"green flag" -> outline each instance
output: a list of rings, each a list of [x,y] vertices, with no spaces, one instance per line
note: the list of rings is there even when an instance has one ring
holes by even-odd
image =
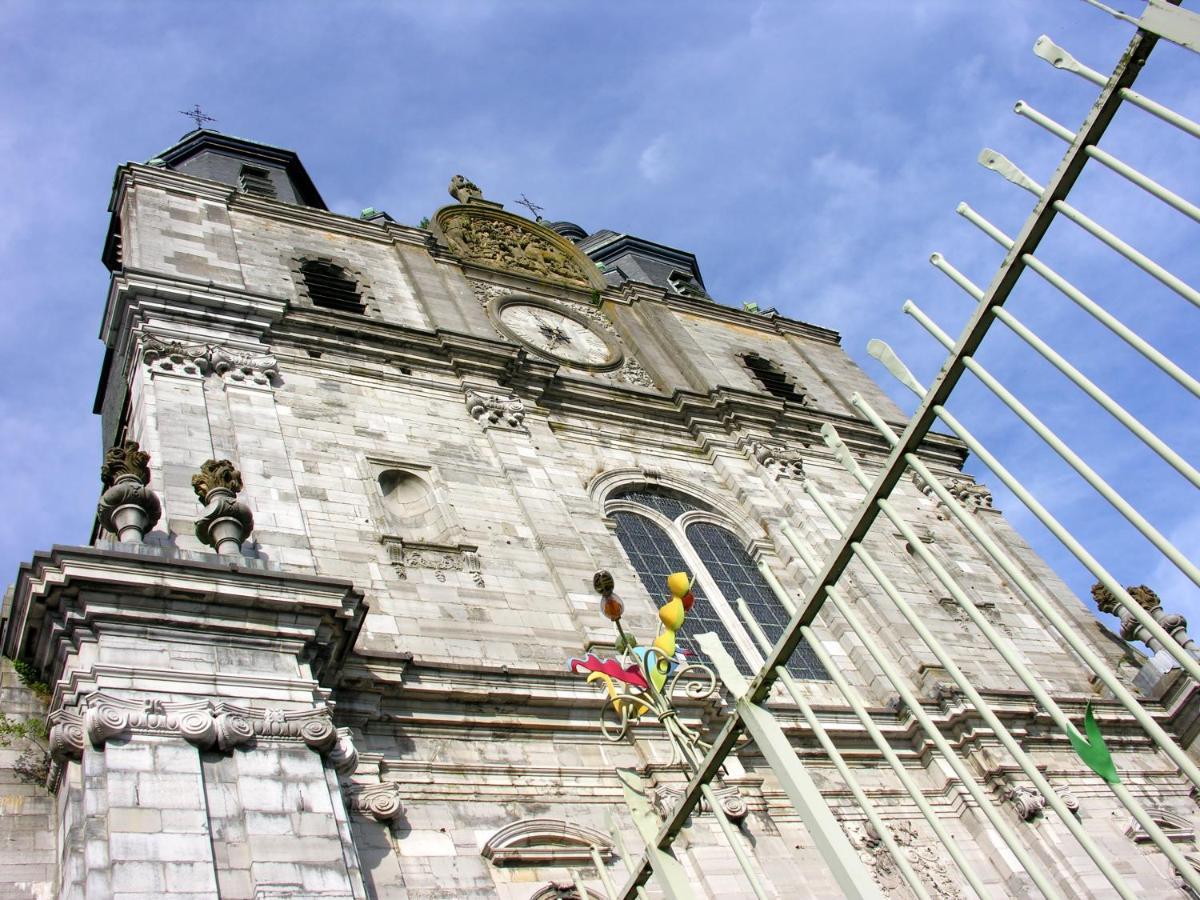
[[[1086,708],[1084,721],[1087,740],[1083,738],[1073,726],[1068,730],[1068,736],[1073,747],[1080,758],[1094,773],[1106,781],[1115,784],[1120,783],[1120,778],[1115,767],[1110,753],[1101,734],[1093,712],[1092,705],[1089,701]]]

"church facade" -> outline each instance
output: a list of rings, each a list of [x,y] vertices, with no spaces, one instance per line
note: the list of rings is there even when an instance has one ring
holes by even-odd
[[[688,572],[695,602],[678,634],[681,659],[705,661],[696,635],[711,632],[747,676],[766,656],[738,610],[741,599],[772,641],[789,619],[770,582],[797,599],[809,577],[785,526],[818,558],[838,533],[801,485],[811,481],[848,518],[863,492],[820,439],[821,425],[833,424],[868,472],[889,450],[848,399],[857,392],[899,427],[905,417],[843,351],[836,332],[752,307],[733,309],[710,298],[693,254],[628,234],[513,215],[460,175],[426,227],[404,226],[372,208],[355,218],[329,213],[296,153],[200,129],[150,161],[117,169],[104,260],[112,274],[100,333],[107,349],[96,402],[105,449],[93,543],[38,552],[20,571],[4,608],[3,653],[48,689],[47,761],[41,785],[5,783],[21,812],[1,822],[0,897],[602,898],[642,849],[617,770],[632,772],[661,815],[688,783],[655,721],[638,722],[615,741],[603,685],[568,668],[568,659],[618,657],[617,636],[592,585],[607,570],[624,605],[623,629],[647,642],[656,636],[669,573]],[[852,686],[905,771],[995,896],[1036,896],[1031,882],[844,621],[828,611],[788,667],[932,897],[973,895],[831,679],[831,668]],[[889,576],[1130,883],[1146,896],[1184,896],[1168,866],[901,537],[878,528],[867,541]],[[917,480],[892,499],[1063,706],[1096,705],[1126,783],[1188,853],[1196,854],[1197,799],[1183,779]],[[843,590],[990,800],[1064,896],[1104,896],[1105,885],[908,622],[852,567]],[[815,842],[753,743],[731,755],[714,792],[721,810],[699,809],[673,848],[698,897],[754,897],[717,817],[732,823],[770,897],[838,897]],[[1196,756],[1195,688],[1181,679],[1146,680],[1144,655],[1102,627],[994,508],[987,489],[962,473],[963,445],[937,436],[921,452],[928,465],[1120,676],[1141,690],[1154,717]],[[856,852],[885,896],[912,896],[805,719],[782,692],[772,708]],[[679,719],[698,734],[719,726],[728,704],[718,691],[679,700]],[[8,668],[1,684],[6,707],[40,715]]]

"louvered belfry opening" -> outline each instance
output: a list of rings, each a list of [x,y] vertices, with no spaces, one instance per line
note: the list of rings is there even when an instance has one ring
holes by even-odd
[[[772,395],[783,400],[798,403],[804,402],[804,395],[802,391],[798,391],[779,367],[770,361],[752,353],[743,356],[743,361],[763,387]]]
[[[354,280],[348,276],[342,267],[325,260],[309,260],[301,263],[300,268],[310,298],[314,305],[353,312],[362,312],[364,308],[358,292],[358,286]]]
[[[248,165],[242,165],[239,176],[239,185],[241,192],[270,199],[277,199],[277,191],[266,169]]]

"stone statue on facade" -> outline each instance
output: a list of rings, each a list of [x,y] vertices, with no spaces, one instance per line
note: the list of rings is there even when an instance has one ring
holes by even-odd
[[[473,200],[479,200],[483,198],[482,192],[478,186],[461,174],[457,174],[452,177],[448,189],[449,194],[460,204],[466,204]]]

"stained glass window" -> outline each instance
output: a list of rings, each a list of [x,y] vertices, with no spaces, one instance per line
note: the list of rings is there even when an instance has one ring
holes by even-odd
[[[789,620],[750,556],[733,532],[714,524],[701,522],[688,526],[685,536],[676,530],[681,540],[687,540],[727,602],[733,604],[739,596],[745,600],[770,640],[777,640]],[[671,572],[691,570],[672,535],[645,516],[626,510],[612,512],[618,538],[648,592],[660,604],[665,598],[665,579]],[[690,636],[710,631],[716,634],[743,671],[753,671],[758,665],[748,661],[730,633],[730,626],[745,634],[740,621],[728,623],[697,582],[693,589],[697,601],[678,636],[681,647],[698,658],[704,658]],[[674,522],[688,511],[708,509],[700,503],[676,492],[658,488],[639,488],[620,494],[620,500],[649,508]],[[808,646],[801,642],[788,665],[789,670],[798,678],[827,680],[827,674]]]
[[[772,643],[778,640],[788,623],[788,616],[775,597],[753,560],[732,532],[715,524],[701,522],[690,525],[687,529],[688,540],[725,598],[733,605],[738,597],[745,600],[755,618]],[[795,677],[810,679],[827,679],[827,674],[806,642],[802,642],[792,655],[787,667]]]
[[[659,606],[667,599],[665,586],[667,576],[674,572],[690,570],[672,540],[663,529],[645,517],[626,511],[618,511],[611,515],[617,523],[617,536],[646,589]],[[698,659],[705,658],[691,636],[708,632],[716,633],[727,651],[745,667],[743,655],[700,587],[697,583],[693,588],[696,603],[686,617],[683,628],[677,634],[677,645]]]

